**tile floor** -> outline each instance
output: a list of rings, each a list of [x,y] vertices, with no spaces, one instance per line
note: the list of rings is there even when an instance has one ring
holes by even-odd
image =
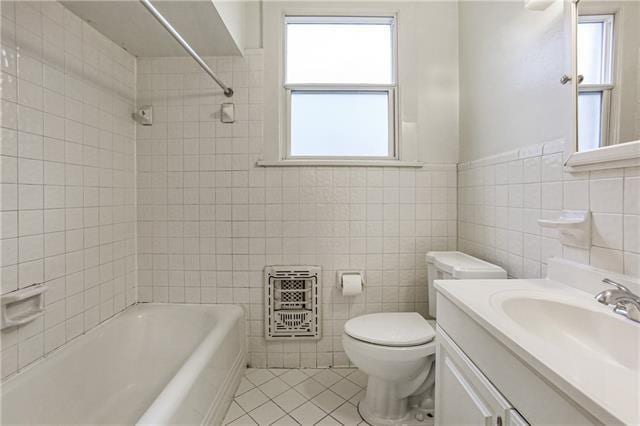
[[[363,395],[367,380],[366,375],[356,369],[339,369],[247,369],[245,376],[241,380],[237,391],[224,420],[224,425],[367,425],[360,416],[357,410],[357,404]]]

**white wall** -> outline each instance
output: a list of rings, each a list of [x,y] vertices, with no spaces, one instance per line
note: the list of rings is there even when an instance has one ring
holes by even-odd
[[[344,321],[366,312],[410,310],[427,313],[425,252],[458,248],[504,265],[513,276],[541,276],[548,255],[558,255],[636,275],[640,269],[640,249],[632,231],[638,227],[640,172],[637,168],[572,175],[562,173],[562,142],[531,146],[527,141],[563,136],[567,106],[558,80],[562,61],[558,11],[529,12],[519,3],[462,3],[459,16],[456,3],[376,3],[372,8],[398,11],[401,43],[399,69],[403,121],[417,122],[419,159],[433,165],[418,169],[339,167],[260,168],[254,165],[277,140],[281,61],[273,28],[280,23],[281,2],[265,4],[265,49],[247,49],[245,58],[206,57],[216,72],[234,88],[238,120],[232,125],[219,123],[219,104],[227,98],[189,57],[141,58],[136,61],[56,3],[3,3],[2,134],[2,293],[38,280],[48,281],[47,315],[35,324],[2,334],[2,372],[9,375],[137,300],[134,253],[138,256],[140,301],[241,304],[247,312],[251,365],[258,367],[317,367],[349,364],[340,342]],[[323,267],[323,338],[317,342],[269,342],[264,341],[262,268],[267,264],[315,264]],[[538,229],[534,219],[555,215],[561,208],[589,208],[594,211],[594,247],[586,251],[561,247],[553,234]],[[345,299],[335,289],[335,270],[351,268],[366,271],[364,295]],[[478,158],[489,152],[505,155],[461,165],[458,176],[458,60],[460,55],[462,157]],[[154,104],[154,126],[135,128],[129,115],[137,104]],[[458,17],[464,26],[458,53]],[[331,11],[350,5],[328,3]],[[134,159],[138,165],[134,188]]]
[[[263,149],[263,106],[272,100],[263,97],[262,80],[263,73],[262,50],[248,50],[245,58],[206,58],[234,86],[237,121],[233,124],[221,124],[218,115],[219,103],[224,100],[219,89],[187,58],[141,58],[138,62],[138,101],[154,105],[154,124],[150,127],[138,127],[138,204],[139,292],[141,301],[242,304],[247,312],[251,366],[259,367],[321,367],[349,364],[340,341],[345,320],[365,312],[406,311],[427,312],[426,266],[423,255],[428,251],[454,249],[456,238],[456,182],[455,163],[422,169],[339,167],[262,168],[254,166]],[[264,337],[264,298],[263,267],[276,264],[298,264],[321,265],[323,272],[323,338],[317,342],[265,342]],[[345,298],[336,290],[335,277],[337,269],[358,269],[366,272],[366,287],[362,296]]]
[[[252,0],[247,2],[246,7],[245,42],[245,48],[263,48],[262,37],[262,14],[263,0]]]
[[[284,108],[282,96],[282,34],[283,26],[282,17],[284,13],[310,10],[320,14],[341,13],[366,13],[367,10],[380,13],[397,13],[399,48],[398,56],[399,112],[400,130],[405,123],[417,127],[417,137],[400,136],[400,154],[403,160],[413,161],[418,160],[428,163],[455,163],[458,157],[458,7],[456,2],[328,2],[264,2],[263,38],[265,58],[265,98],[269,100],[265,105],[265,159],[275,160],[279,158],[278,150],[284,134],[281,124]],[[409,153],[407,157],[402,154],[403,147]]]
[[[564,9],[570,2],[554,2],[546,11],[532,11],[525,9],[524,2],[462,2],[459,6],[460,50],[460,161],[467,161],[558,138],[570,138],[570,85],[562,86],[559,82],[560,76],[567,72],[567,62],[565,54]]]
[[[640,277],[640,167],[573,173],[564,172],[563,164],[566,159],[563,139],[510,151],[499,155],[459,165],[459,232],[458,249],[503,266],[513,278],[537,278],[546,276],[546,264],[550,257],[562,257],[600,268]],[[557,230],[540,227],[536,220],[556,218],[563,209],[574,210],[590,210],[592,214],[592,246],[586,249],[564,246],[559,242]]]
[[[270,132],[278,120],[280,34],[282,3],[265,3],[264,51],[248,49],[246,58],[208,58],[208,62],[233,88],[238,117],[234,125],[220,124],[217,107],[224,98],[201,71],[186,58],[141,58],[138,63],[138,97],[140,103],[154,103],[155,125],[138,129],[138,183],[139,279],[141,300],[201,303],[237,303],[247,310],[251,366],[261,367],[318,367],[349,364],[341,344],[342,326],[347,319],[366,312],[409,310],[426,313],[426,266],[423,255],[429,250],[455,249],[456,238],[457,78],[457,7],[453,3],[373,5],[399,12],[400,38],[400,85],[403,120],[418,122],[420,158],[429,163],[444,163],[420,169],[335,167],[263,168],[254,166],[278,140]],[[265,342],[264,337],[263,267],[274,264],[319,264],[323,270],[323,338],[318,342]],[[354,269],[366,271],[366,286],[363,295],[345,299],[335,288],[335,270]],[[323,6],[335,10],[346,6],[330,2]],[[315,10],[319,3],[303,6]]]
[[[216,9],[221,18],[239,49],[242,51],[246,48],[252,49],[262,47],[262,0],[214,0],[213,2]]]
[[[570,95],[568,86],[561,86],[558,81],[568,62],[569,51],[563,47],[569,38],[563,23],[569,2],[557,2],[544,12],[527,11],[519,2],[465,2],[460,5],[461,131],[461,151],[458,178],[459,185],[458,216],[458,249],[505,267],[511,276],[519,278],[535,278],[545,276],[548,257],[559,256],[601,268],[636,276],[640,275],[640,247],[638,243],[640,170],[633,168],[576,173],[567,173],[563,167],[567,150],[565,146],[571,135]],[[586,249],[563,246],[559,241],[556,230],[542,229],[537,222],[538,218],[556,218],[563,209],[590,210],[593,214],[592,245]],[[637,31],[637,25],[625,21],[624,26],[630,32]]]
[[[216,10],[226,27],[235,43],[241,52],[244,50],[245,44],[245,38],[247,19],[246,6],[247,2],[243,1],[217,0],[212,0]]]
[[[640,2],[630,2],[621,2],[622,33],[619,40],[622,44],[619,51],[619,76],[620,110],[621,114],[619,128],[619,142],[624,142],[640,140]]]
[[[2,111],[0,157],[0,244],[2,253],[0,274],[2,294],[37,283],[46,283],[49,289],[45,296],[46,315],[26,325],[2,331],[1,371],[4,378],[90,329],[136,301],[135,258],[135,127],[131,117],[135,103],[135,59],[56,2],[8,2],[2,1],[2,66],[1,81]]]

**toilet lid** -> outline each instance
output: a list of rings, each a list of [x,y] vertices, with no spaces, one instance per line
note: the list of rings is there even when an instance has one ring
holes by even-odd
[[[349,320],[345,323],[344,330],[346,334],[353,338],[370,343],[387,346],[415,346],[427,343],[434,339],[435,333],[432,327],[422,316],[414,312],[409,313],[382,313],[363,315]]]

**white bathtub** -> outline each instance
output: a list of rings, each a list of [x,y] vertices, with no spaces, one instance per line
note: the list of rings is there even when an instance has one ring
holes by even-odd
[[[197,305],[137,304],[50,355],[45,359],[6,381],[2,386],[1,424],[220,424],[245,366],[246,351],[243,313],[241,307],[225,305]]]

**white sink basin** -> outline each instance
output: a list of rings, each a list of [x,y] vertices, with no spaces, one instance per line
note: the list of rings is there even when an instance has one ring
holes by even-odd
[[[637,372],[640,364],[640,327],[631,321],[618,315],[600,310],[594,299],[591,307],[583,306],[562,300],[557,300],[530,295],[521,295],[502,298],[498,306],[508,317],[525,331],[543,340],[548,344],[567,354],[578,351],[581,353]]]

